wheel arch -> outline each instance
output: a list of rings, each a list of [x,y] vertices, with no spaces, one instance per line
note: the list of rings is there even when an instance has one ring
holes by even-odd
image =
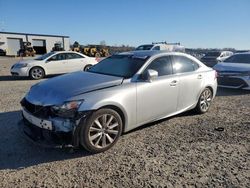
[[[28,72],[28,76],[30,76],[30,73],[32,69],[37,67],[42,69],[44,72],[44,76],[46,76],[46,71],[42,66],[36,65],[32,67],[31,67]]]
[[[126,118],[124,111],[119,107],[115,105],[106,105],[101,107],[97,110],[101,109],[108,108],[113,110],[117,112],[120,116],[122,120],[123,125],[122,129],[122,133],[124,133],[127,121]]]

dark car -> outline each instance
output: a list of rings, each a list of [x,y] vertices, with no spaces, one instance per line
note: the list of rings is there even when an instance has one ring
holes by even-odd
[[[0,49],[0,56],[6,56],[6,51],[2,49]]]
[[[229,51],[209,51],[211,52],[207,52],[201,59],[201,61],[209,67],[213,67],[214,66],[219,62],[221,62],[232,55],[233,55],[233,52]]]

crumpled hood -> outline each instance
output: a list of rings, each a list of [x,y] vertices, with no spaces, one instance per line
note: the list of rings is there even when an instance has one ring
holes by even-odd
[[[220,72],[224,71],[223,72],[225,71],[232,72],[245,72],[250,71],[250,64],[234,63],[225,63],[221,62],[223,63],[219,63],[213,67],[216,71]]]
[[[61,104],[71,97],[88,92],[114,86],[120,85],[124,78],[112,76],[92,73],[88,72],[79,71],[77,72],[56,77],[41,82],[31,87],[30,92],[26,95],[26,99],[30,102],[37,105],[47,106],[52,105],[57,105]]]

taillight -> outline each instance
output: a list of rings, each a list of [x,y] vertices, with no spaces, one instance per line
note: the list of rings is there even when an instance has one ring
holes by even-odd
[[[94,59],[98,62],[100,62],[101,59],[97,57]]]

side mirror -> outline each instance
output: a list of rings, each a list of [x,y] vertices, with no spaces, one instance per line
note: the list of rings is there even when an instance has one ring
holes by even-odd
[[[143,80],[151,82],[158,77],[158,72],[157,71],[152,69],[149,69],[142,74],[142,78]]]

